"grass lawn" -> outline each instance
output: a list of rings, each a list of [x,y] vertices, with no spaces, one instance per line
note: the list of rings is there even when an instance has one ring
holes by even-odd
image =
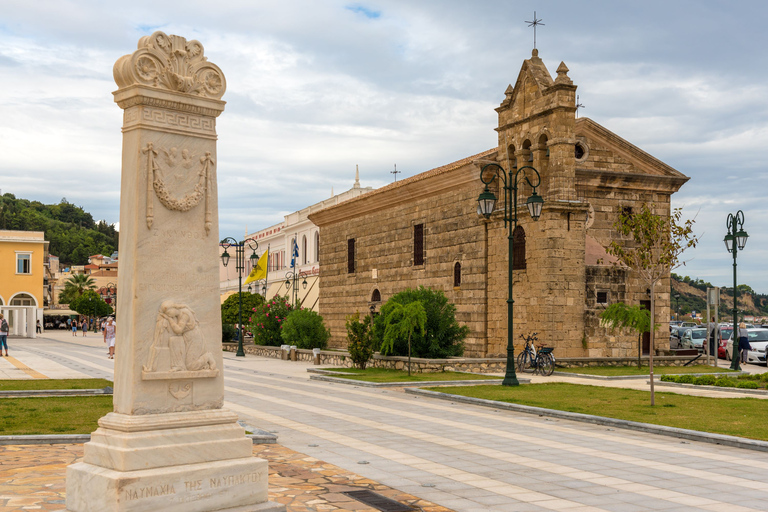
[[[20,398],[2,398],[0,402],[0,435],[64,434],[88,434],[92,432],[98,427],[97,420],[113,410],[112,396],[94,396],[92,397],[42,397]]]
[[[445,388],[432,388],[433,391],[464,396],[627,420],[763,440],[768,440],[768,401],[752,398],[712,398],[656,392],[656,406],[650,407],[650,393],[644,391],[562,383],[531,384],[512,387],[483,385]]]
[[[112,381],[101,379],[35,379],[33,380],[0,380],[0,391],[19,390],[36,390],[81,389],[102,389],[108,386],[113,386]]]
[[[410,378],[407,371],[378,368],[366,368],[366,370],[362,370],[355,368],[322,368],[330,371],[347,373],[351,374],[349,376],[337,375],[333,375],[334,377],[345,378],[369,382],[385,383],[400,382],[442,381],[461,380],[476,380],[499,379],[502,377],[476,374],[453,372],[442,372],[420,373],[412,372]]]
[[[607,376],[649,375],[649,369],[647,365],[643,365],[640,369],[635,366],[603,366],[572,368],[556,368],[556,371],[570,373],[577,373],[590,375]],[[723,365],[727,362],[723,361],[720,367],[715,367],[706,365],[676,366],[658,366],[654,365],[654,375],[675,374],[704,373],[725,373],[733,371]]]

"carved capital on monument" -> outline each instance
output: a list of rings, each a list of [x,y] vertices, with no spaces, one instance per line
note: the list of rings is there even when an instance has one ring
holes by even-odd
[[[204,55],[204,49],[201,43],[195,40],[188,41],[181,36],[171,35],[158,31],[149,36],[142,37],[138,44],[138,50],[131,54],[121,57],[115,64],[113,70],[114,78],[120,89],[135,85],[140,85],[217,100],[223,96],[226,86],[224,75],[218,66],[209,62]]]

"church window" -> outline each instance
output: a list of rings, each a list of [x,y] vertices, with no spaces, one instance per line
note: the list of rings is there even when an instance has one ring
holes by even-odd
[[[524,229],[520,226],[517,226],[513,232],[513,270],[522,270],[526,269],[526,258],[525,235]]]
[[[608,292],[606,291],[598,291],[597,294],[597,303],[600,304],[607,304],[608,302]]]
[[[381,302],[381,295],[379,290],[378,289],[374,289],[374,290],[371,297],[371,302]]]
[[[414,251],[413,266],[424,265],[424,224],[418,224],[414,226]]]
[[[461,285],[461,264],[457,261],[454,266],[454,287],[460,287]]]
[[[355,239],[348,239],[348,273],[355,273]]]
[[[320,252],[319,247],[320,247],[319,240],[319,232],[315,232],[315,261],[319,263],[319,256]]]
[[[576,160],[580,160],[584,158],[586,151],[585,152],[585,147],[579,142],[578,141],[575,145],[575,155]]]

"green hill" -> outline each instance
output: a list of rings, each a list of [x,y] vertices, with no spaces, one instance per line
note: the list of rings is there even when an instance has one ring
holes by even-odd
[[[714,286],[710,283],[699,279],[692,279],[687,276],[682,276],[672,273],[671,286],[671,306],[674,313],[679,309],[681,315],[685,315],[695,311],[706,314],[706,289]],[[768,295],[756,293],[749,285],[738,285],[738,309],[747,315],[768,317]],[[720,301],[719,314],[721,318],[728,318],[732,315],[733,303],[733,287],[720,287]],[[678,300],[675,295],[679,294]]]
[[[13,194],[7,193],[0,197],[0,229],[34,231],[44,231],[46,240],[50,242],[49,250],[51,254],[58,256],[62,265],[86,265],[88,256],[96,254],[110,255],[118,249],[118,233],[113,226],[103,221],[94,222],[92,215],[84,211],[82,207],[73,205],[64,198],[57,204],[46,205],[40,202],[16,198]]]

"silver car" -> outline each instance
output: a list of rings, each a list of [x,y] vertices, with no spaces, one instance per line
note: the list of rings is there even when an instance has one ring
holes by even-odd
[[[704,343],[707,338],[707,328],[689,328],[684,331],[680,341],[680,347],[691,349],[695,348],[703,353]]]

